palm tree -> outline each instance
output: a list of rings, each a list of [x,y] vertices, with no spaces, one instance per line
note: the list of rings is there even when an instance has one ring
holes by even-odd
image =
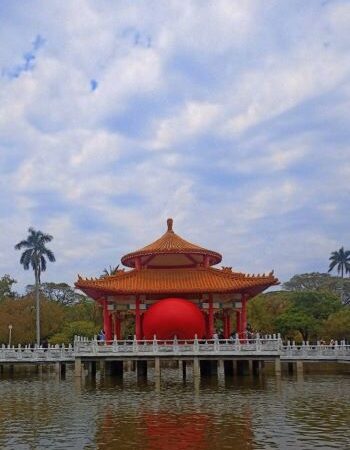
[[[331,261],[328,272],[331,272],[337,265],[337,270],[338,274],[340,273],[342,278],[344,278],[344,270],[346,274],[347,273],[350,272],[350,251],[345,251],[343,246],[338,250],[340,251],[335,251],[331,253],[331,255],[329,259]]]
[[[104,269],[102,274],[101,277],[102,278],[109,276],[115,275],[117,272],[119,268],[119,263],[117,266],[113,267],[110,265],[109,264],[109,269]]]
[[[341,302],[344,303],[344,270],[346,275],[346,273],[350,272],[350,251],[344,249],[342,246],[338,251],[331,252],[329,268],[328,272],[331,272],[336,266],[338,274],[341,274],[341,280],[342,278],[341,287]]]
[[[31,228],[27,229],[29,234],[26,240],[21,241],[15,245],[15,250],[25,249],[20,258],[20,262],[25,270],[28,270],[31,265],[35,275],[35,286],[36,308],[36,335],[37,345],[40,346],[40,300],[39,296],[41,277],[41,273],[45,271],[47,263],[46,258],[51,262],[55,262],[55,257],[52,251],[46,248],[45,244],[53,240],[53,236],[46,234],[41,231]]]

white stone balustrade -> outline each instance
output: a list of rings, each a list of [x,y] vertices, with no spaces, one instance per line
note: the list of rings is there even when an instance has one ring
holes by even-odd
[[[283,359],[298,360],[296,359],[305,360],[350,360],[350,345],[347,345],[345,341],[335,341],[334,344],[325,345],[318,342],[315,344],[311,344],[308,342],[304,342],[300,345],[298,345],[294,342],[288,342],[287,345],[283,346],[281,352],[281,358]]]
[[[95,339],[91,340],[81,337],[75,337],[74,346],[48,346],[48,348],[25,346],[10,347],[3,344],[0,348],[0,364],[15,362],[29,363],[42,362],[66,362],[73,361],[77,358],[102,357],[110,357],[115,356],[128,358],[132,357],[163,356],[187,356],[248,357],[272,357],[287,361],[305,360],[322,361],[350,361],[350,346],[344,341],[336,342],[331,345],[325,345],[320,343],[312,344],[305,342],[299,345],[294,342],[283,345],[281,338],[277,335],[260,337],[258,334],[254,339],[241,339],[237,336],[233,339],[222,340],[218,339],[208,340],[200,340],[196,338],[192,340],[157,340],[155,336],[153,340],[116,340],[109,342],[102,342]]]
[[[24,346],[18,345],[18,347],[1,345],[0,350],[0,363],[19,362],[27,363],[42,362],[53,362],[74,361],[74,348],[71,344],[67,347],[57,345],[53,346],[48,346],[47,348],[39,347]]]

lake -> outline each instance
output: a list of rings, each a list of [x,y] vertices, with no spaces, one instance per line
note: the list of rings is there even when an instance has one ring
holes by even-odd
[[[189,377],[185,382],[180,379],[176,369],[162,369],[161,383],[155,383],[150,372],[149,381],[137,382],[134,372],[125,372],[123,381],[110,377],[97,376],[96,380],[75,378],[72,371],[68,370],[65,379],[60,379],[53,373],[35,374],[21,369],[12,374],[3,374],[0,380],[0,449],[46,449],[158,450],[162,449],[173,450],[318,449],[350,449],[350,373],[307,373],[301,378],[285,374],[279,377],[269,374],[254,378],[250,376],[227,379],[219,378],[203,379],[196,383]]]

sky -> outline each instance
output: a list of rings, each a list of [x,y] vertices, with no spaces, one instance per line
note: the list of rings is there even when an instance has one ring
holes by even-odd
[[[42,1],[0,0],[0,277],[7,272],[18,281],[17,291],[33,281],[33,274],[23,270],[19,263],[20,254],[13,246],[25,237],[30,226],[53,235],[55,239],[49,245],[58,260],[47,268],[42,280],[73,283],[78,273],[84,276],[99,276],[105,267],[118,265],[122,255],[152,242],[166,230],[166,217],[174,217],[174,231],[188,240],[223,254],[223,265],[248,273],[264,273],[273,269],[282,282],[297,273],[327,271],[330,252],[344,246],[349,249],[350,188],[350,0],[288,0],[108,1],[104,0]]]

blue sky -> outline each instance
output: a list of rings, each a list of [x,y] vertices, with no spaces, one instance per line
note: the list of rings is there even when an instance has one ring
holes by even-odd
[[[14,244],[25,237],[29,225],[54,235],[51,247],[58,261],[49,267],[43,279],[73,283],[78,273],[89,276],[99,275],[105,266],[118,264],[122,255],[152,241],[165,231],[166,217],[174,217],[174,230],[187,239],[224,254],[223,264],[240,271],[262,273],[273,269],[283,282],[296,273],[327,270],[329,253],[343,245],[349,248],[350,166],[350,1],[291,0],[286,2],[270,0],[160,1],[35,1],[1,0],[0,9],[0,274],[9,273],[18,280],[19,290],[32,281],[32,274],[22,271]]]

